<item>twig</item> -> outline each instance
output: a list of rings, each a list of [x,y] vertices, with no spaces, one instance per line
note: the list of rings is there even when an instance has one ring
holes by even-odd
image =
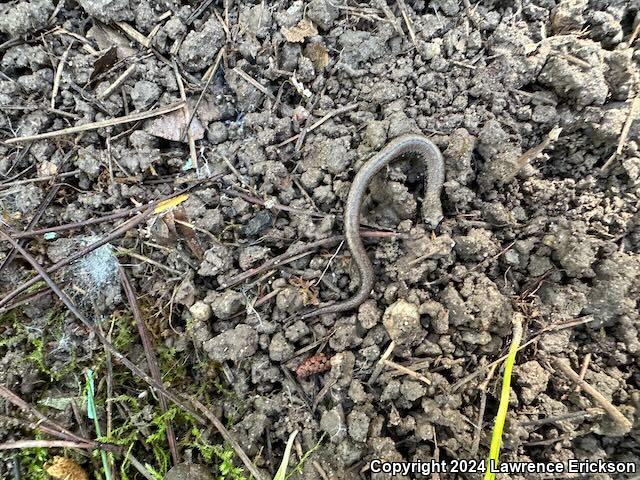
[[[0,188],[5,189],[26,184],[40,182],[49,181],[54,179],[63,178],[74,176],[81,172],[81,170],[77,169],[72,171],[32,178],[28,179],[18,180],[6,183],[0,184]]]
[[[316,286],[321,282],[328,269],[330,268],[331,264],[340,251],[343,245],[344,245],[344,241],[341,241],[338,247],[327,263],[320,276],[314,284]]]
[[[484,382],[479,387],[481,394],[480,404],[478,412],[478,417],[475,428],[474,438],[470,452],[473,459],[478,452],[482,431],[483,433],[483,423],[487,397],[486,391],[489,383],[498,365],[494,365],[490,370]]]
[[[242,448],[235,439],[216,416],[197,399],[191,399],[192,403],[204,414],[206,418],[210,420],[222,436],[226,442],[230,444],[250,472],[256,480],[260,480],[263,478],[261,473],[249,458]]]
[[[51,420],[34,407],[25,401],[5,386],[0,385],[0,396],[17,407],[35,416],[39,421],[39,428],[46,428],[50,433],[60,437],[63,439],[80,443],[86,443],[91,444],[95,447],[97,443],[77,436],[72,432],[63,427]]]
[[[172,63],[174,69],[174,73],[179,90],[181,98],[184,104],[182,111],[182,113],[186,122],[184,123],[189,123],[187,119],[191,118],[190,110],[188,104],[183,80],[178,68],[177,63],[174,59]],[[186,133],[188,143],[192,166],[197,175],[199,172],[198,159],[194,137],[188,125],[185,130],[181,135],[182,139]]]
[[[136,69],[137,65],[134,63],[127,68],[119,77],[114,80],[114,82],[96,96],[97,99],[101,100],[110,96],[115,90],[121,86],[124,82]]]
[[[598,403],[610,415],[612,419],[627,431],[631,430],[633,425],[612,403],[597,390],[583,379],[571,368],[567,359],[561,358],[563,359],[558,358],[553,361],[553,365],[558,369],[572,381],[578,385]]]
[[[202,100],[210,84],[214,77],[225,50],[223,46],[218,53],[213,65],[205,74],[203,77],[203,80],[206,76],[206,82],[196,102],[193,110],[190,115],[188,120],[184,131],[181,137],[183,140],[190,127],[190,126],[196,114]]]
[[[584,380],[586,374],[591,360],[591,354],[590,352],[585,355],[579,374],[580,379]],[[578,384],[575,388],[574,390],[577,394],[581,389],[580,385]]]
[[[138,212],[148,207],[148,205],[144,205],[142,206],[116,212],[100,217],[91,218],[83,221],[33,230],[27,230],[23,232],[19,232],[12,234],[13,238],[19,239],[24,238],[29,238],[52,232],[57,232],[71,230],[85,227],[86,226],[103,223],[122,218]]]
[[[246,81],[252,85],[261,92],[265,95],[272,100],[275,100],[275,96],[267,89],[252,77],[238,67],[236,67],[232,70],[236,73]]]
[[[410,376],[428,385],[431,385],[431,381],[423,375],[391,360],[385,359],[383,363],[388,366],[402,373]]]
[[[588,323],[594,320],[593,316],[585,319],[569,322],[559,325],[554,325],[546,327],[539,332],[535,337],[521,345],[517,350],[520,351],[538,340],[544,335],[553,332]],[[503,362],[509,355],[505,354],[493,362],[478,369],[469,375],[460,380],[451,386],[450,391],[455,392],[458,390],[464,385],[475,378],[480,375],[486,370],[491,368]]]
[[[279,266],[290,262],[296,256],[322,246],[335,245],[346,238],[342,235],[337,235],[306,244],[290,249],[286,252],[267,261],[260,266],[248,270],[230,279],[225,283],[221,284],[217,289],[223,289],[228,288],[241,282],[274,266]],[[392,237],[399,235],[393,232],[361,231],[361,237],[381,238]]]
[[[627,138],[633,122],[637,116],[637,115],[640,110],[640,93],[632,101],[626,121],[621,132],[617,147],[613,154],[609,158],[601,168],[601,170],[606,170],[620,153],[622,153]]]
[[[132,250],[120,247],[117,248],[118,253],[122,253],[127,255],[131,257],[157,267],[163,270],[165,270],[176,275],[183,276],[185,273],[167,266],[150,258],[132,251]]]
[[[540,144],[528,150],[515,160],[516,165],[518,170],[522,168],[532,160],[538,156],[555,141],[559,138],[562,128],[556,126],[551,130]]]
[[[27,136],[13,138],[5,140],[4,144],[8,145],[23,142],[28,142],[84,132],[101,128],[134,122],[166,114],[184,107],[184,102],[179,102],[163,107],[157,109],[139,113],[132,114],[127,116],[104,120],[67,128],[50,132]]]
[[[49,191],[47,195],[40,205],[28,224],[27,229],[32,228],[36,225],[44,213],[47,207],[56,195],[61,185],[54,185]],[[0,273],[7,267],[9,266],[15,257],[16,253],[15,249],[11,249],[0,266]],[[24,242],[18,242],[22,245],[24,245]]]
[[[63,54],[57,66],[56,72],[53,85],[51,96],[51,101],[50,103],[52,111],[55,109],[55,100],[58,93],[60,82],[65,64],[70,50],[74,42],[72,41],[67,48]]]
[[[20,440],[16,441],[8,442],[0,444],[0,450],[24,449],[29,448],[67,448],[90,449],[96,448],[95,444],[86,443],[62,440]]]
[[[126,34],[131,38],[139,43],[144,47],[149,48],[152,42],[147,37],[142,34],[125,22],[119,21],[114,23]]]
[[[369,385],[373,385],[379,376],[382,373],[386,360],[390,357],[394,350],[396,345],[395,341],[391,341],[387,348],[381,356],[374,369],[367,383]]]
[[[323,124],[330,119],[336,116],[353,110],[357,108],[358,104],[356,103],[339,108],[325,115],[306,129],[306,132],[310,132],[314,130]],[[299,138],[301,134],[296,134],[288,139],[276,145],[276,148],[280,148],[286,145],[295,141]]]
[[[118,265],[121,280],[136,323],[143,346],[147,362],[151,375],[158,383],[162,383],[162,378],[153,347],[145,324],[140,311],[134,290],[129,280],[123,267]],[[165,421],[165,426],[167,439],[174,465],[180,464],[180,459],[178,454],[175,435],[171,421],[168,417]],[[168,408],[166,397],[159,395],[159,401],[160,407],[163,414],[167,412]]]
[[[231,196],[239,197],[248,202],[266,207],[297,214],[306,215],[317,218],[325,218],[331,216],[331,214],[327,214],[294,208],[278,203],[271,203],[249,195],[242,192],[236,187],[232,187],[235,191],[229,189],[224,192]]]
[[[411,19],[409,18],[408,13],[407,7],[404,0],[396,0],[398,6],[400,10],[408,30],[412,42],[417,48],[417,40],[416,36]]]

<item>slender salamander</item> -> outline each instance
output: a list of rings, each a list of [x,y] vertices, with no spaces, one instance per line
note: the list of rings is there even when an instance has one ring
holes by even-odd
[[[354,179],[349,192],[344,211],[344,230],[347,244],[359,271],[360,285],[356,294],[349,299],[335,304],[319,308],[303,315],[302,319],[324,314],[340,312],[354,309],[366,300],[369,296],[374,284],[374,275],[372,263],[368,257],[360,236],[360,212],[366,188],[373,177],[384,167],[397,160],[408,158],[416,158],[424,164],[427,170],[424,181],[425,189],[422,210],[423,219],[430,228],[436,228],[443,217],[440,197],[444,176],[444,164],[441,152],[432,142],[422,135],[412,134],[407,134],[394,139],[372,158],[359,170]]]

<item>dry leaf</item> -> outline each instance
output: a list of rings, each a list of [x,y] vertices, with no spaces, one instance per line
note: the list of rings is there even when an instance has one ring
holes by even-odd
[[[56,456],[49,464],[45,465],[45,470],[47,474],[57,480],[88,480],[88,476],[84,469],[73,460],[69,458]]]
[[[90,76],[90,82],[91,82],[102,73],[106,71],[110,68],[116,63],[118,59],[117,49],[114,45],[105,51],[96,59],[94,63],[94,67],[93,71]]]
[[[316,28],[311,21],[304,19],[295,26],[289,28],[285,27],[281,27],[281,32],[287,41],[293,43],[302,43],[306,38],[319,34]]]
[[[96,22],[89,30],[86,36],[96,41],[100,50],[104,50],[115,46],[118,59],[120,60],[134,55],[138,52],[131,47],[128,39],[113,28]]]
[[[318,72],[325,68],[329,63],[329,57],[327,49],[320,43],[311,43],[306,46],[304,53],[306,57],[310,59],[314,66],[316,72]]]
[[[187,135],[183,135],[188,119],[184,114],[184,110],[180,109],[166,115],[148,121],[143,128],[145,132],[151,135],[173,141],[180,141],[184,143],[188,141]],[[199,140],[203,138],[205,131],[203,126],[197,116],[194,116],[189,128],[194,140]]]

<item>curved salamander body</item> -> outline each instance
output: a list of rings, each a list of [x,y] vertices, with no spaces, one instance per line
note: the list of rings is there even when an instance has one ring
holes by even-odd
[[[426,224],[435,229],[443,218],[440,197],[444,176],[444,164],[442,155],[438,148],[424,136],[415,134],[409,134],[396,138],[388,144],[376,155],[367,162],[357,173],[351,186],[344,211],[344,228],[346,241],[360,273],[360,286],[356,294],[348,300],[317,309],[301,316],[307,318],[323,314],[340,312],[355,309],[368,298],[373,287],[374,281],[374,273],[372,264],[368,257],[359,233],[360,217],[360,211],[366,189],[373,176],[384,167],[397,160],[408,158],[416,158],[424,164],[427,170],[425,177],[425,192],[422,207],[422,213]]]

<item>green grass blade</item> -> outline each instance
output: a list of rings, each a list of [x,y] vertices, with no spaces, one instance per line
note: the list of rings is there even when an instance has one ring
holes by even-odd
[[[491,442],[490,451],[484,478],[486,480],[494,480],[496,475],[491,468],[498,465],[499,455],[502,442],[503,431],[509,404],[511,379],[512,371],[515,361],[516,356],[522,337],[522,324],[520,318],[516,316],[514,322],[512,340],[507,359],[506,357],[499,406],[495,421]]]
[[[282,461],[278,470],[275,475],[273,480],[286,480],[287,473],[287,469],[294,441],[298,433],[298,430],[291,433],[286,446]]]
[[[89,369],[85,370],[86,382],[87,412],[88,418],[94,420],[95,430],[98,437],[102,437],[97,412],[95,406],[95,394],[93,370]],[[107,456],[105,451],[101,449],[100,453],[106,480],[112,480],[112,475]]]

